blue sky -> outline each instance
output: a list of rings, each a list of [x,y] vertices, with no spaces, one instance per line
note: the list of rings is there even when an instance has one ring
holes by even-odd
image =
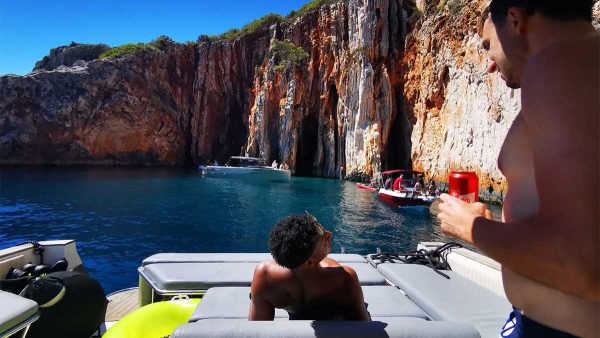
[[[166,35],[179,42],[195,41],[200,34],[217,34],[232,28],[238,28],[251,21],[271,12],[286,15],[293,9],[298,9],[309,0],[219,0],[215,1],[201,0],[175,0],[169,1],[147,0],[104,0],[100,1],[64,0],[45,1],[27,0],[0,0],[0,74],[12,73],[21,75],[31,71],[35,63],[48,53],[51,48],[69,44],[73,41],[83,43],[105,43],[112,46],[133,42],[148,42],[161,35]]]

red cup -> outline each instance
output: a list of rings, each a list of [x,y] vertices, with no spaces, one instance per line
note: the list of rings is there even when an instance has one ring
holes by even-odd
[[[449,194],[464,201],[468,203],[473,203],[478,201],[479,185],[478,178],[475,172],[451,172],[449,176]]]

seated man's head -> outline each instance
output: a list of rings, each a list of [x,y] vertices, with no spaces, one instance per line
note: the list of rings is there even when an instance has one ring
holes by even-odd
[[[318,222],[314,216],[307,214],[289,216],[279,221],[272,229],[269,236],[269,246],[274,259],[280,265],[290,269],[294,269],[303,265],[310,266],[317,264],[329,254],[331,249],[331,239],[332,233],[324,229]]]

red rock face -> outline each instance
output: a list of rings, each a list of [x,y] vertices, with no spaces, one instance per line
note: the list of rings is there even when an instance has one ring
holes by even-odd
[[[398,125],[398,100],[402,100],[400,66],[403,41],[401,1],[355,0],[325,6],[295,20],[264,28],[230,42],[223,41],[180,44],[168,43],[158,51],[147,50],[128,56],[104,60],[68,62],[74,66],[54,66],[61,63],[58,56],[45,59],[51,70],[38,70],[24,76],[3,76],[0,80],[1,159],[3,164],[65,164],[176,165],[204,163],[209,160],[225,161],[229,156],[243,154],[262,156],[268,161],[286,162],[301,175],[337,176],[343,166],[343,173],[350,175],[371,175],[386,165],[394,165],[403,155],[402,164],[409,165],[408,152],[398,155],[395,150],[400,146],[388,146],[388,140],[398,138],[392,127]],[[311,57],[300,66],[276,71],[267,54],[273,38],[288,39],[308,52]],[[60,55],[77,55],[68,48],[60,48]],[[410,126],[405,122],[403,139],[409,139]]]
[[[186,138],[189,133],[196,55],[196,45],[178,45],[165,52],[143,52],[131,57],[117,60],[93,61],[82,66],[60,67],[50,71],[37,71],[21,77],[9,75],[0,78],[0,125],[2,132],[0,139],[2,159],[2,164],[75,164],[176,165],[186,163]]]
[[[402,99],[401,69],[400,65],[404,38],[403,26],[405,11],[400,1],[348,1],[323,7],[300,18],[291,24],[275,27],[274,37],[280,40],[287,40],[309,52],[310,56],[305,65],[278,70],[274,66],[275,59],[265,59],[254,79],[249,120],[249,135],[245,151],[253,155],[288,163],[301,175],[338,176],[341,170],[345,176],[372,176],[384,167],[409,166],[410,147],[401,142],[410,139],[410,124],[399,109],[398,101]]]
[[[412,167],[426,172],[426,177],[445,182],[449,171],[458,169],[478,171],[482,189],[492,188],[494,197],[501,198],[507,186],[495,163],[502,141],[520,106],[519,92],[508,89],[498,77],[483,75],[486,59],[477,34],[477,19],[487,1],[429,3],[425,1],[383,0],[349,0],[326,5],[296,19],[265,27],[235,40],[180,44],[164,43],[159,51],[146,50],[133,55],[100,61],[72,61],[79,52],[60,47],[54,54],[73,66],[36,71],[24,76],[0,76],[0,159],[2,164],[65,164],[173,165],[202,164],[215,159],[222,163],[230,156],[247,154],[286,163],[300,175],[370,177],[385,169]],[[306,61],[291,67],[277,67],[269,51],[275,39],[290,41],[310,54]],[[62,62],[51,57],[42,62],[47,69]],[[600,7],[595,4],[595,24]]]

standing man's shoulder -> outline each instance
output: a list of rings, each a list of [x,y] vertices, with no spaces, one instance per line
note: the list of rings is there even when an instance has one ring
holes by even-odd
[[[522,96],[523,116],[527,122],[543,125],[554,119],[561,119],[573,120],[574,114],[581,117],[593,114],[597,110],[598,100],[600,53],[600,34],[594,33],[585,37],[555,44],[548,47],[534,56],[527,64],[522,81]]]
[[[546,48],[532,57],[525,68],[523,79],[523,89],[533,88],[542,86],[546,87],[551,84],[561,84],[566,85],[570,82],[579,80],[578,84],[583,88],[585,84],[580,82],[582,78],[595,78],[598,82],[598,67],[600,63],[600,33],[594,31],[594,33],[578,39],[556,43]],[[544,82],[546,80],[551,82]]]

